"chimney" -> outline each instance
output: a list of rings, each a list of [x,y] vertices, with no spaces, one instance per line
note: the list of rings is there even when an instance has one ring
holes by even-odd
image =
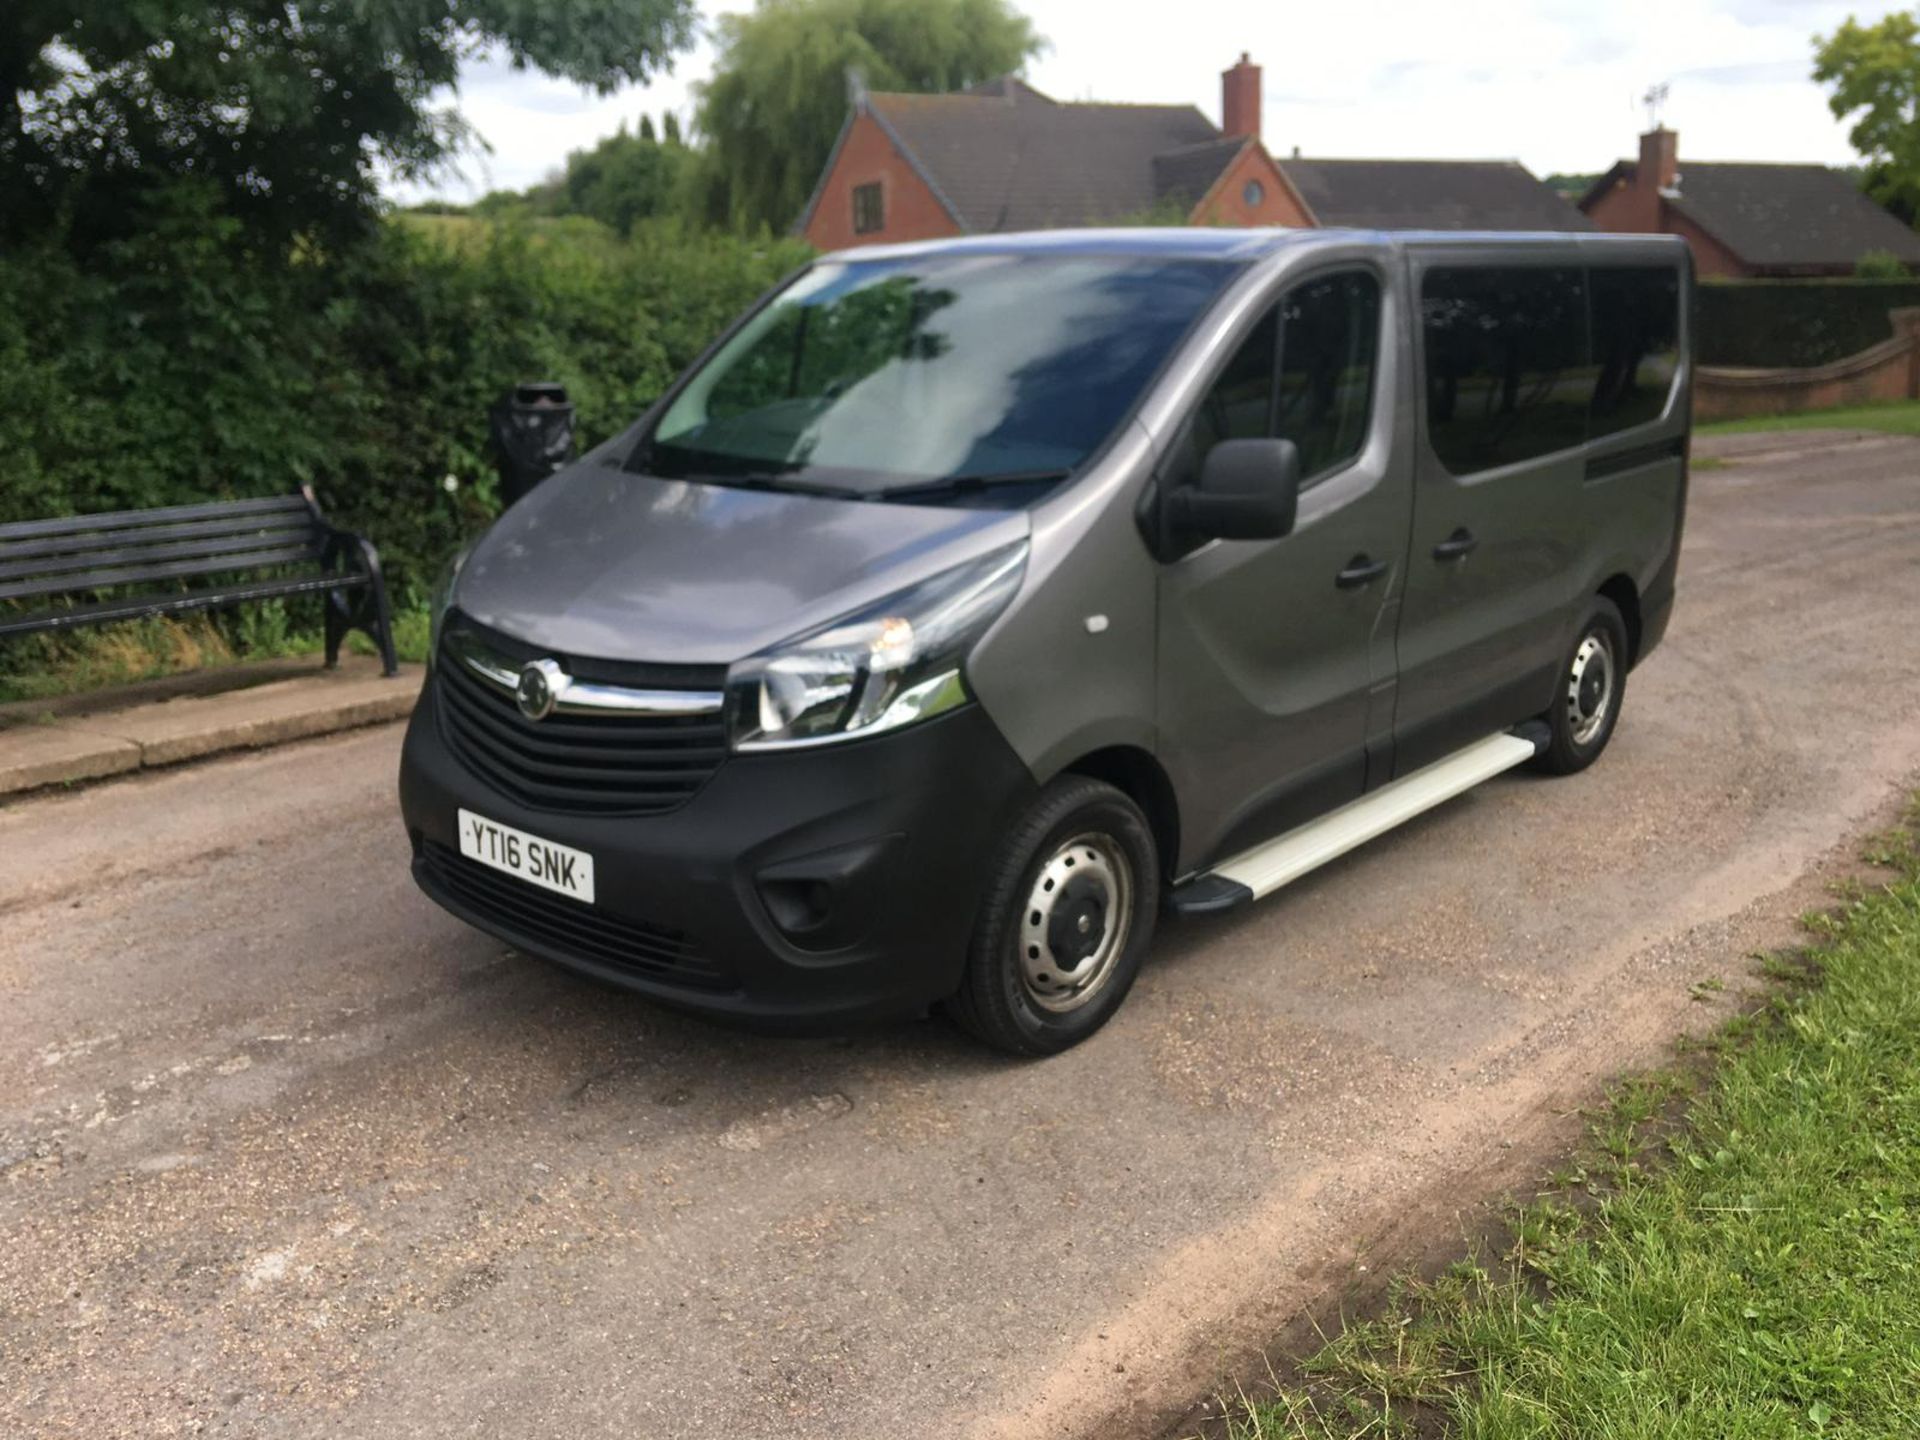
[[[1660,125],[1640,137],[1640,151],[1636,181],[1643,187],[1649,186],[1663,192],[1674,190],[1678,181],[1677,148],[1677,133]]]
[[[1222,131],[1224,136],[1259,139],[1261,126],[1261,68],[1251,63],[1248,52],[1243,52],[1237,64],[1222,73]]]

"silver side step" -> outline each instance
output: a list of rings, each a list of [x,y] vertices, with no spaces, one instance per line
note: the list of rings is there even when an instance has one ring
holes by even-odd
[[[1208,913],[1263,897],[1357,847],[1534,756],[1536,739],[1508,733],[1491,736],[1410,774],[1317,819],[1228,859],[1173,891],[1172,908],[1183,913]]]

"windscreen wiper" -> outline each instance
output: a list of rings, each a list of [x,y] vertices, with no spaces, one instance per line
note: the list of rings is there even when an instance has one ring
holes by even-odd
[[[1002,487],[1051,485],[1067,479],[1073,472],[1065,469],[1053,469],[954,476],[938,480],[888,488],[874,493],[874,498],[885,500],[905,500],[964,495]]]
[[[790,493],[830,498],[866,501],[875,498],[871,493],[850,488],[794,479],[773,473],[750,472],[737,474],[690,473],[675,477],[695,483],[778,493]]]

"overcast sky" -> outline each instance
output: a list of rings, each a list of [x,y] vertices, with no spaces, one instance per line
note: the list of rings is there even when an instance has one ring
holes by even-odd
[[[1050,48],[1027,71],[1032,84],[1057,98],[1192,104],[1219,121],[1219,73],[1245,50],[1265,68],[1264,139],[1273,153],[1331,157],[1517,158],[1537,173],[1595,171],[1632,152],[1646,117],[1638,98],[1656,81],[1671,85],[1663,119],[1680,133],[1682,159],[1850,162],[1852,150],[1810,75],[1812,35],[1829,32],[1851,13],[1873,20],[1899,6],[1800,0],[1593,0],[1332,0],[1315,6],[1256,0],[1023,0]],[[537,74],[481,63],[462,73],[459,107],[491,148],[432,186],[396,191],[396,198],[470,199],[492,188],[525,188],[562,164],[566,155],[646,113],[692,115],[691,85],[711,71],[713,50],[703,41],[658,82],[603,98]],[[702,0],[705,15],[752,8],[745,0]]]

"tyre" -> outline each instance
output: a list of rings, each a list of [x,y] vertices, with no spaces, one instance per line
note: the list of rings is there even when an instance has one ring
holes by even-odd
[[[1617,607],[1608,599],[1595,596],[1563,664],[1553,706],[1542,717],[1551,731],[1550,745],[1535,759],[1535,767],[1549,774],[1568,775],[1585,769],[1603,752],[1615,731],[1625,693],[1628,651],[1626,627]]]
[[[1102,782],[1070,774],[1053,781],[1012,824],[990,870],[960,989],[945,1005],[958,1024],[993,1047],[1028,1057],[1057,1053],[1087,1038],[1109,1019],[1127,995],[1150,945],[1159,901],[1158,857],[1146,818],[1128,795]]]

